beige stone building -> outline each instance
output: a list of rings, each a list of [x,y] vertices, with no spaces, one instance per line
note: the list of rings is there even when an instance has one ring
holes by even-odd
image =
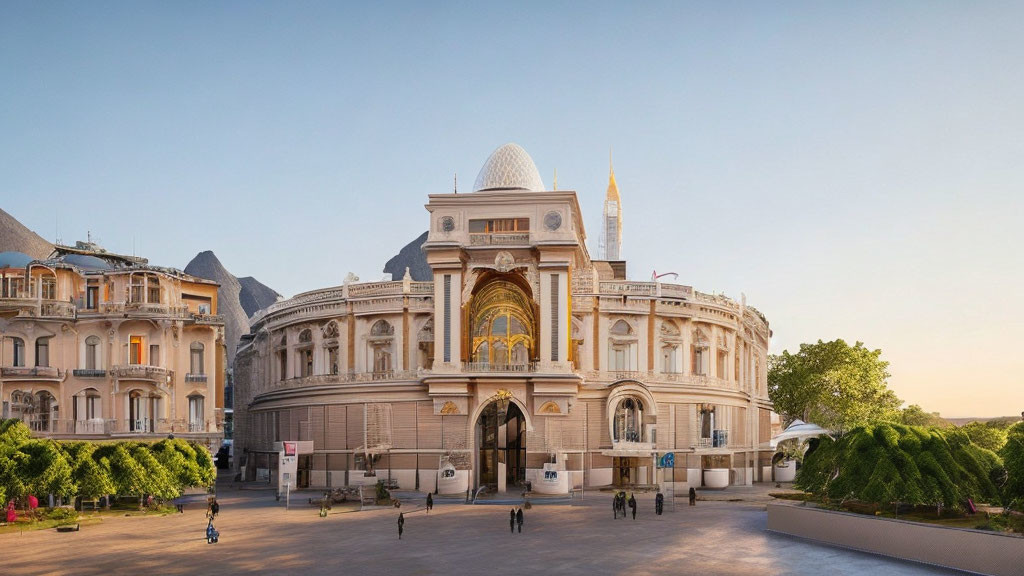
[[[67,439],[162,438],[170,434],[217,447],[222,437],[225,361],[222,318],[217,315],[217,284],[172,269],[149,265],[145,259],[108,253],[91,243],[78,243],[76,247],[58,246],[49,259],[39,261],[15,252],[0,253],[0,395],[3,417],[23,419],[35,435]]]
[[[386,480],[408,489],[456,493],[485,486],[500,492],[529,485],[536,492],[565,493],[574,488],[614,485],[721,486],[759,481],[772,453],[767,443],[777,422],[767,395],[766,362],[771,333],[765,317],[751,306],[681,284],[625,280],[625,261],[593,260],[588,253],[580,205],[575,191],[546,190],[530,157],[518,145],[508,144],[494,152],[481,170],[472,193],[429,195],[429,235],[423,248],[433,275],[432,281],[403,280],[347,284],[300,294],[259,312],[235,359],[236,458],[248,479],[275,478],[276,441],[300,441],[298,485],[314,487],[353,485]],[[612,178],[607,197],[616,199],[614,227],[622,227],[618,190]],[[621,228],[606,233],[621,239]]]

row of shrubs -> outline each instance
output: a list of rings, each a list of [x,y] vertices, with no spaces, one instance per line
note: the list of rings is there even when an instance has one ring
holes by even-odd
[[[1019,423],[1007,430],[1007,440],[998,453],[975,444],[967,434],[959,429],[945,429],[887,424],[857,427],[837,440],[824,436],[812,442],[796,480],[797,487],[833,500],[855,500],[884,504],[939,505],[955,508],[963,507],[968,499],[1020,509],[1024,508],[1024,423]]]
[[[179,497],[185,488],[211,486],[216,476],[211,455],[205,447],[179,439],[167,439],[152,443],[134,441],[98,442],[75,441],[69,442],[32,438],[29,429],[18,419],[0,420],[0,502],[7,503],[11,498],[22,502],[30,495],[52,495],[67,499],[95,499],[107,495],[136,496],[140,498],[148,495],[167,500]]]

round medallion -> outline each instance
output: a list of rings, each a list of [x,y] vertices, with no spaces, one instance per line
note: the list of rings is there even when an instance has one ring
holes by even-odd
[[[450,216],[446,216],[441,219],[441,227],[444,232],[452,232],[455,228],[455,223],[454,219]]]
[[[562,219],[561,214],[555,211],[552,211],[547,213],[544,217],[544,224],[546,228],[550,231],[555,231],[559,229],[562,223]]]

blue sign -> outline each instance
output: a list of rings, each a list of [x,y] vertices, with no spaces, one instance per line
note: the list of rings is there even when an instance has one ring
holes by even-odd
[[[663,468],[674,468],[674,453],[669,452],[663,455],[660,460],[659,466]]]

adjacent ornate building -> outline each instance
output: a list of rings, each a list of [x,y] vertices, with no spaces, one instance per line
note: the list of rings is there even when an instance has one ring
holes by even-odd
[[[767,396],[766,361],[771,332],[764,316],[744,303],[696,291],[687,285],[626,281],[623,262],[591,260],[576,192],[546,190],[529,155],[516,144],[496,149],[482,168],[473,193],[429,195],[430,230],[423,247],[434,281],[403,280],[347,284],[300,294],[257,313],[251,334],[243,338],[235,363],[236,453],[247,479],[275,477],[277,441],[300,441],[298,485],[319,487],[364,484],[387,478],[404,488],[455,494],[484,485],[501,492],[530,482],[534,491],[562,494],[575,487],[616,485],[719,486],[759,481],[772,453],[768,445],[775,419]]]
[[[0,395],[3,417],[23,419],[35,435],[67,439],[162,438],[172,433],[217,448],[222,437],[225,361],[222,317],[217,316],[217,284],[172,269],[149,265],[145,259],[109,253],[90,243],[79,242],[75,247],[57,246],[50,258],[38,261],[18,252],[0,252]]]

